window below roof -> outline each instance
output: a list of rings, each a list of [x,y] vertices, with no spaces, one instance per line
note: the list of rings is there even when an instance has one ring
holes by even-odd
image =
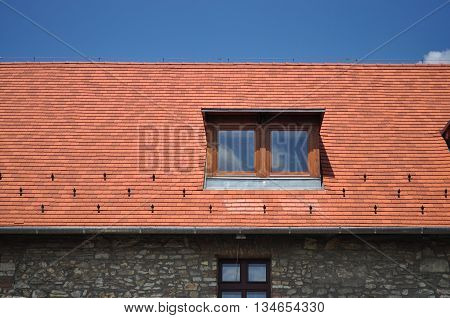
[[[241,259],[237,260],[230,259],[226,260],[220,260],[218,268],[218,298],[266,298],[270,297],[270,260],[251,260]]]
[[[314,189],[321,188],[320,173],[319,131],[320,129],[321,117],[319,113],[294,113],[277,111],[276,113],[259,112],[255,113],[224,112],[210,113],[205,113],[205,122],[207,141],[207,155],[205,187],[209,189]]]

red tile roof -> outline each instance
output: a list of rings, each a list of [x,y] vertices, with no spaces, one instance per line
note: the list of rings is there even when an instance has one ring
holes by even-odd
[[[445,189],[450,187],[450,153],[440,132],[450,118],[450,66],[442,65],[256,64],[24,63],[1,63],[0,71],[0,226],[169,226],[226,227],[439,226],[450,227],[450,198],[445,196]],[[324,190],[223,191],[203,189],[206,144],[201,108],[327,108],[321,131]]]

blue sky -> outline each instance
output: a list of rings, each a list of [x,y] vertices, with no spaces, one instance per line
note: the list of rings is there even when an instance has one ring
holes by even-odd
[[[222,58],[234,60],[250,58],[283,58],[311,62],[354,60],[361,57],[411,25],[444,2],[445,0],[356,1],[352,0],[332,1],[244,1],[174,1],[170,0],[160,1],[60,1],[0,0],[0,57],[12,59],[19,57],[60,57],[76,60],[83,59],[65,46],[4,5],[4,1],[87,56],[105,58],[111,60],[154,61],[172,58],[182,58],[188,61],[212,61]],[[443,51],[450,48],[450,8],[449,4],[394,40],[371,56],[370,59],[407,60],[419,60],[430,51]]]

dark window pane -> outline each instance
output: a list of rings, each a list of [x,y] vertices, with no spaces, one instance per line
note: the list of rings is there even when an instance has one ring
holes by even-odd
[[[266,282],[266,264],[249,264],[248,267],[248,281],[251,282]]]
[[[222,281],[225,282],[239,282],[240,280],[240,264],[222,264]]]
[[[218,171],[242,171],[249,172],[254,171],[254,152],[255,150],[254,131],[250,130],[220,130],[218,133]]]
[[[248,291],[247,294],[247,298],[265,298],[267,297],[266,292],[254,291]]]
[[[305,131],[271,131],[271,171],[276,172],[301,172],[308,171],[308,133]]]
[[[221,295],[222,298],[242,298],[242,293],[239,291],[223,291]]]

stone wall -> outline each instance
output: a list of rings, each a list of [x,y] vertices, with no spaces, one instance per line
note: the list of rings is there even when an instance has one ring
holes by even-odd
[[[352,236],[251,236],[238,240],[233,236],[147,236],[0,236],[0,296],[57,297],[217,297],[217,258],[270,258],[272,262],[271,274],[272,297],[437,297],[450,296],[450,236],[361,236],[361,240]]]

